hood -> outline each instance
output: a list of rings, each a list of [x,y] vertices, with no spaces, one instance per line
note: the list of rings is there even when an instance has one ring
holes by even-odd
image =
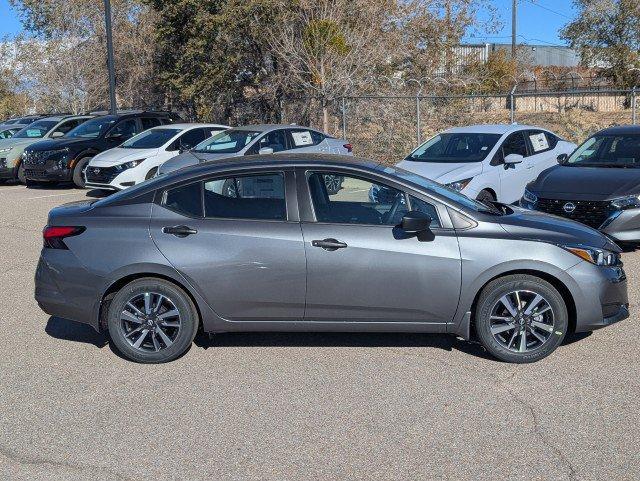
[[[83,139],[67,138],[61,137],[63,138],[53,139],[41,140],[34,144],[30,148],[31,151],[43,151],[64,148],[69,148],[71,151],[75,148],[80,149],[93,144],[96,139]]]
[[[158,149],[139,149],[121,148],[117,147],[98,154],[91,160],[90,165],[97,167],[105,167],[117,165],[135,160],[145,159],[149,157],[154,156],[158,153]]]
[[[189,151],[178,155],[167,161],[159,167],[159,174],[165,174],[191,165],[195,165],[204,162],[226,158],[233,156],[233,154],[210,154],[196,153]]]
[[[606,200],[632,194],[640,194],[640,168],[575,167],[556,165],[542,172],[534,182],[529,185],[528,189],[541,197],[545,197],[569,200]]]
[[[437,162],[425,162],[404,160],[395,165],[398,167],[438,182],[444,184],[466,179],[478,175],[482,173],[482,162],[467,162],[459,163]]]
[[[618,250],[617,246],[602,233],[583,224],[563,218],[543,213],[510,206],[515,213],[500,218],[499,222],[507,232],[522,239],[538,240],[560,244],[581,244],[601,248],[605,247],[611,250]]]
[[[9,148],[19,148],[23,149],[32,144],[42,141],[42,139],[34,138],[29,139],[25,138],[11,138],[7,139],[0,139],[0,151]]]

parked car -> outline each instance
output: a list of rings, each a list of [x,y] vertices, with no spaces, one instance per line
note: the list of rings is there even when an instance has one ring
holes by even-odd
[[[159,166],[171,158],[194,147],[206,139],[229,128],[225,125],[184,123],[152,128],[136,135],[119,146],[96,155],[89,163],[86,174],[85,186],[111,190],[120,190],[139,183],[156,175]]]
[[[416,149],[397,165],[402,168],[444,184],[470,197],[483,202],[494,201],[510,204],[519,200],[527,183],[534,179],[544,170],[554,164],[558,155],[572,152],[576,146],[553,133],[538,127],[513,124],[509,125],[476,125],[452,128],[431,138]]]
[[[17,180],[22,183],[26,183],[25,168],[23,161],[23,155],[26,149],[38,142],[46,138],[50,142],[54,142],[79,125],[91,118],[91,116],[83,115],[71,115],[67,116],[58,116],[46,117],[36,121],[26,126],[11,137],[7,139],[0,139],[0,178],[4,181],[11,179]]]
[[[34,115],[19,117],[8,119],[1,122],[4,125],[9,125],[16,124],[27,125],[48,116],[52,116],[53,114],[49,115]],[[71,115],[69,114],[55,114],[58,115]]]
[[[19,131],[27,125],[21,124],[0,124],[0,140],[5,139],[9,139]]]
[[[178,156],[163,164],[158,170],[161,175],[187,166],[228,157],[236,157],[255,154],[266,154],[287,152],[306,153],[322,153],[352,155],[352,146],[345,139],[337,139],[314,129],[292,125],[249,125],[228,130],[202,142],[193,149]],[[340,179],[332,179],[334,189],[340,189]]]
[[[544,171],[532,182],[527,186],[521,201],[523,207],[550,213],[577,221],[602,231],[619,242],[640,243],[640,125],[614,127],[603,130],[590,137],[569,156],[563,154],[558,157],[558,164]]]
[[[100,115],[70,131],[63,139],[38,142],[25,150],[24,160],[26,179],[32,182],[73,182],[76,186],[81,188],[85,186],[85,171],[91,159],[99,153],[118,146],[138,133],[153,127],[173,123],[176,118],[173,114],[165,112],[125,111],[112,115]]]
[[[188,349],[198,329],[211,333],[233,331],[350,331],[450,333],[468,339],[477,338],[492,355],[509,362],[531,362],[544,358],[557,348],[569,331],[591,331],[628,317],[627,284],[617,245],[596,230],[561,218],[505,205],[486,205],[408,171],[350,157],[297,153],[274,156],[252,156],[209,162],[155,178],[97,201],[76,202],[51,210],[43,233],[44,243],[35,278],[35,298],[45,313],[90,324],[97,330],[108,330],[115,346],[129,359],[153,363],[173,360]],[[374,184],[396,192],[395,198],[373,203],[367,195]],[[336,194],[327,193],[325,175],[344,177],[343,188]],[[239,186],[230,193],[223,188],[229,181]]]

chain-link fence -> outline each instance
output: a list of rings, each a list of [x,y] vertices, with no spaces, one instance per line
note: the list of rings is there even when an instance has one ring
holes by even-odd
[[[535,92],[482,95],[415,95],[353,96],[337,99],[329,103],[329,133],[346,138],[353,144],[356,155],[395,163],[420,143],[436,133],[450,127],[477,124],[510,123],[514,122],[546,128],[578,144],[595,131],[614,125],[636,123],[638,117],[637,92],[633,90],[593,90],[546,92]],[[320,129],[324,128],[321,104],[313,98],[285,102],[283,109],[283,121],[314,126]]]

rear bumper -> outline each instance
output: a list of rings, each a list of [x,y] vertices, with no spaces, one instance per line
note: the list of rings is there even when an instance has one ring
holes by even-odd
[[[63,318],[91,325],[94,329],[99,330],[98,320],[95,316],[95,305],[98,298],[97,289],[101,282],[101,278],[90,273],[69,250],[51,249],[43,248],[35,274],[35,299],[42,310],[49,315]]]

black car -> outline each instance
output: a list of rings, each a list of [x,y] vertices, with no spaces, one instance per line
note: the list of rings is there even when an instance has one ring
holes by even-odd
[[[146,129],[171,123],[179,119],[177,115],[166,112],[127,111],[120,112],[115,115],[100,115],[93,119],[84,123],[67,133],[63,138],[38,142],[28,147],[23,154],[23,160],[27,183],[42,182],[61,182],[72,181],[77,187],[85,187],[84,171],[92,157],[99,153],[117,146],[126,140]]]
[[[578,221],[602,231],[619,242],[640,243],[640,126],[619,126],[603,130],[590,137],[569,156],[563,155],[558,157],[558,165],[543,171],[534,182],[527,185],[521,203],[523,207],[546,212]]]

